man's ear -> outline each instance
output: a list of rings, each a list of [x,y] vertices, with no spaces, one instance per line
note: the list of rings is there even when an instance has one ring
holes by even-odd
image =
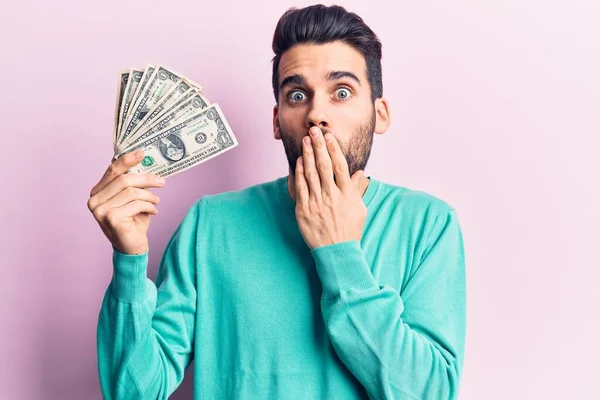
[[[280,128],[279,124],[278,115],[278,107],[279,106],[275,105],[273,111],[273,130],[274,138],[277,140],[281,140]]]
[[[377,98],[374,105],[376,116],[375,133],[382,134],[386,132],[389,127],[391,123],[391,118],[389,104],[385,98]]]

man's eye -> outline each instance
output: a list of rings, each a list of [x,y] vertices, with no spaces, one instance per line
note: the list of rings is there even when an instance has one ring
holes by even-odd
[[[348,99],[351,95],[351,93],[349,89],[345,88],[340,88],[336,90],[336,94],[339,99],[344,100]]]
[[[306,97],[306,96],[303,92],[299,91],[292,91],[288,96],[289,100],[292,102],[299,102],[303,101]]]

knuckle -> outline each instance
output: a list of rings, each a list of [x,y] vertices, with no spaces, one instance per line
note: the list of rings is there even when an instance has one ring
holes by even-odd
[[[117,176],[113,181],[112,179],[112,183],[115,184],[119,185],[123,184],[126,179],[127,178],[123,175],[119,176]]]
[[[117,215],[115,211],[113,210],[107,211],[104,219],[109,226],[115,226],[117,221]]]
[[[130,175],[120,175],[114,180],[118,185],[123,186],[130,186],[131,180],[131,179]]]
[[[92,212],[94,216],[97,221],[100,221],[104,219],[104,207],[100,206],[98,207],[92,211]]]
[[[341,173],[345,171],[344,165],[341,163],[336,163],[334,166],[334,170],[339,173]]]
[[[125,190],[125,194],[129,197],[135,196],[137,192],[137,190],[136,188],[132,186],[128,186]]]
[[[319,170],[326,171],[329,169],[329,166],[327,162],[321,161],[317,163],[317,167]]]
[[[112,176],[116,175],[117,171],[116,165],[116,161],[112,163],[111,163],[108,168],[107,173],[108,176]]]
[[[308,213],[308,204],[300,203],[299,201],[296,206],[296,212],[301,216],[307,215]]]

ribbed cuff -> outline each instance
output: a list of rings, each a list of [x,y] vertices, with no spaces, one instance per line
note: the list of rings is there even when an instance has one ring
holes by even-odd
[[[349,289],[368,289],[378,285],[377,284],[365,259],[364,253],[360,245],[360,241],[348,241],[326,246],[316,248],[311,251],[316,263],[316,268],[321,280],[323,288],[323,295],[326,297],[332,297],[338,295],[341,291]]]
[[[146,296],[146,283],[147,277],[148,255],[149,251],[143,254],[137,255],[131,255],[122,253],[113,247],[113,265],[112,292],[113,296],[120,301],[130,303],[142,302]]]

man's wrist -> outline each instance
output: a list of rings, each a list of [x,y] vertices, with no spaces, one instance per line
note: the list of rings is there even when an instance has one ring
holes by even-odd
[[[360,241],[356,240],[352,240],[316,248],[310,251],[315,260],[315,265],[323,286],[323,295],[326,297],[331,297],[346,289],[368,289],[377,285],[365,257]]]
[[[137,255],[130,255],[121,252],[113,246],[113,275],[111,283],[113,296],[120,301],[128,303],[134,303],[143,301],[146,297],[146,293],[148,257],[148,250],[146,253]]]

